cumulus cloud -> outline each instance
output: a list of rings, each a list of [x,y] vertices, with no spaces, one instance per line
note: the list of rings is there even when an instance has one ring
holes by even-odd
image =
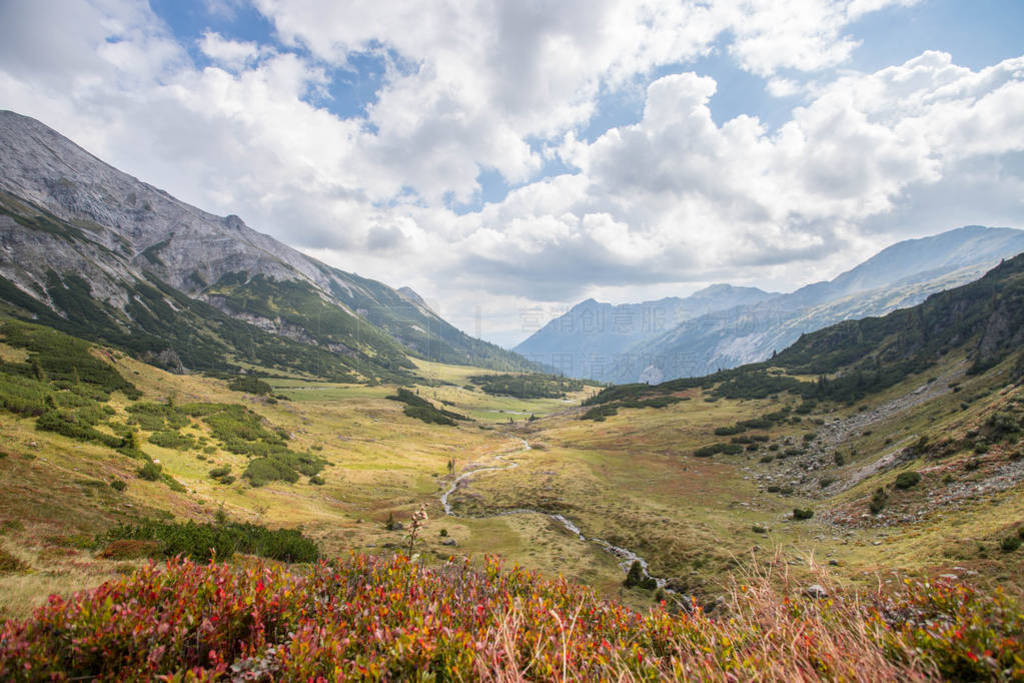
[[[956,226],[934,221],[1020,223],[1024,166],[1024,59],[1012,59],[976,71],[957,65],[947,53],[931,52],[874,73],[838,72],[858,43],[848,27],[866,13],[911,0],[715,0],[569,0],[551,5],[495,0],[432,3],[253,0],[277,32],[274,45],[239,40],[209,29],[185,45],[143,4],[121,0],[54,0],[60,3],[0,3],[0,103],[51,124],[104,159],[209,211],[241,214],[249,223],[340,267],[419,290],[469,329],[482,298],[513,308],[532,302],[568,302],[597,291],[680,293],[688,284],[715,281],[800,284],[834,272],[892,240]],[[711,113],[718,84],[710,74],[688,72],[695,60],[715,52],[763,79],[768,94],[800,101],[783,124],[770,127],[752,115],[719,121]],[[365,109],[346,118],[326,109],[334,76],[368,55],[385,65],[383,80]],[[618,92],[643,98],[640,119],[583,137],[603,99]],[[450,207],[479,197],[481,171],[495,171],[513,188],[504,199],[459,216]],[[207,0],[210,16],[233,17],[239,0]],[[570,171],[544,177],[552,162]],[[202,52],[202,64],[192,62],[188,49]],[[517,325],[513,312],[500,324]]]
[[[236,41],[225,38],[216,32],[207,30],[203,35],[198,44],[201,51],[215,63],[226,68],[236,71],[254,63],[262,56],[272,53],[272,50],[253,41]]]

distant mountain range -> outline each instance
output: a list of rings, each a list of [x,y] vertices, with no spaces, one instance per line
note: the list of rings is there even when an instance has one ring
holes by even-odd
[[[974,281],[1000,261],[1024,251],[1024,230],[967,226],[930,237],[899,242],[830,281],[811,284],[788,294],[770,294],[757,289],[714,285],[686,299],[670,299],[615,307],[588,299],[543,328],[514,349],[533,360],[553,366],[571,376],[618,383],[657,382],[673,378],[699,376],[765,359],[795,343],[802,335],[845,320],[877,316],[920,303],[931,294]],[[613,320],[639,318],[639,326],[620,333]],[[584,324],[592,320],[613,321],[602,324]]]
[[[408,376],[412,357],[505,370],[536,369],[519,355],[462,333],[437,315],[409,288],[398,289],[330,267],[246,226],[238,216],[218,217],[189,205],[106,164],[44,124],[9,111],[0,111],[0,300],[12,314],[42,322],[79,336],[115,344],[168,369],[233,372],[252,365],[337,379],[397,380]]]
[[[515,347],[515,351],[573,377],[594,378],[607,376],[612,369],[610,361],[627,355],[633,347],[657,338],[684,321],[743,305],[753,305],[778,295],[755,288],[712,285],[685,298],[671,297],[634,304],[613,305],[589,299],[578,304],[565,314],[551,321],[526,340]]]

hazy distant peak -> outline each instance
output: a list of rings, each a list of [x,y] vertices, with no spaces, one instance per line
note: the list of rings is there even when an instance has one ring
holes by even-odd
[[[766,294],[771,295],[775,293],[767,292],[756,287],[735,286],[727,283],[717,283],[708,286],[695,292],[688,297],[690,299],[702,299],[741,294],[748,295]]]

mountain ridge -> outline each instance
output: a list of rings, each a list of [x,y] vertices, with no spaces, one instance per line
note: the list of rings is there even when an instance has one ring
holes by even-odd
[[[1024,251],[1024,231],[1014,229],[965,226],[931,236],[897,242],[829,281],[812,283],[797,290],[679,320],[659,332],[616,347],[591,339],[573,339],[571,322],[565,329],[569,330],[542,349],[548,356],[533,352],[530,357],[544,363],[556,354],[572,355],[571,375],[616,383],[640,381],[657,382],[678,377],[698,376],[764,359],[794,343],[801,335],[844,320],[880,315],[919,303],[931,294],[974,281],[1003,259]],[[535,335],[515,348],[526,353],[536,348]],[[550,322],[544,329],[557,329],[566,325],[565,316]],[[590,337],[600,336],[600,331],[591,331]]]
[[[750,287],[738,287],[726,284],[714,284],[683,298],[673,296],[632,304],[610,304],[590,298],[573,306],[566,314],[549,322],[513,350],[529,358],[575,377],[582,376],[589,370],[597,370],[597,358],[622,353],[638,343],[655,337],[682,321],[715,311],[731,308],[741,302],[755,302],[770,299],[777,294]],[[574,337],[576,345],[568,351],[561,347]],[[570,362],[554,357],[566,353],[574,354]]]
[[[206,307],[193,311],[195,318],[209,317],[211,308],[228,318],[306,348],[300,355],[309,356],[311,347],[330,362],[337,376],[344,376],[341,366],[367,379],[412,368],[405,355],[501,369],[525,369],[534,367],[512,353],[462,333],[433,312],[418,295],[409,296],[380,283],[324,264],[247,226],[237,215],[215,216],[113,167],[38,120],[2,110],[0,124],[0,232],[5,244],[0,256],[0,275],[21,293],[66,319],[69,312],[59,307],[51,290],[85,287],[111,325],[124,331],[144,327],[138,318],[152,314],[160,299],[178,314],[185,304],[169,292],[150,295],[152,305],[140,301],[136,286],[166,286]],[[225,339],[226,330],[202,330],[203,320],[181,320],[179,324],[193,329],[207,347],[221,346],[219,362],[201,361],[207,366],[236,367],[246,341]],[[172,342],[167,349],[146,349],[155,353],[170,350],[180,357],[186,354]],[[80,326],[75,332],[103,336],[101,323],[90,333]],[[285,311],[274,308],[281,299],[291,302]],[[271,355],[282,360],[287,354],[280,348]],[[298,364],[308,370],[310,357]],[[230,334],[244,336],[243,327]]]

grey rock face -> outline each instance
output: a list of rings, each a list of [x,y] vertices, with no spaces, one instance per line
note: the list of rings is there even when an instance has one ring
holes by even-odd
[[[164,304],[175,310],[182,304],[167,287],[211,305],[223,313],[269,333],[303,344],[313,344],[318,332],[295,322],[271,319],[256,312],[237,310],[210,288],[227,276],[263,277],[261,282],[298,283],[308,288],[329,307],[357,320],[341,327],[370,331],[360,337],[369,345],[378,344],[382,334],[396,341],[380,354],[363,348],[370,363],[377,355],[394,356],[398,347],[441,360],[512,369],[528,366],[521,357],[464,334],[436,315],[413,290],[399,292],[384,284],[335,269],[246,226],[238,216],[216,216],[178,200],[167,193],[114,168],[40,122],[9,111],[0,111],[0,275],[21,291],[64,316],[47,293],[52,277],[78,276],[87,283],[90,296],[108,307],[131,328],[130,308],[146,308],[136,293],[138,286],[157,287],[165,293]],[[353,350],[345,344],[319,339],[319,345],[345,355]]]

